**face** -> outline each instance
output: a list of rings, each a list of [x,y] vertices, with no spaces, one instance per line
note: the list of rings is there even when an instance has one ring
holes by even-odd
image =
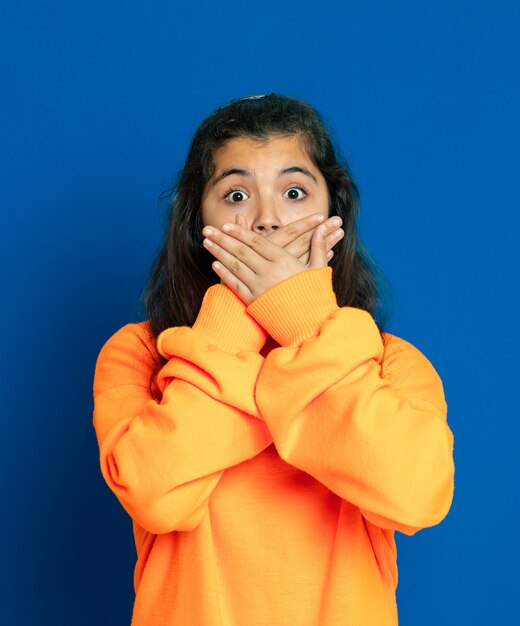
[[[226,222],[235,223],[235,215],[240,214],[246,217],[249,229],[265,236],[275,229],[314,213],[320,213],[327,218],[329,214],[328,189],[323,175],[306,154],[299,136],[275,137],[263,142],[247,137],[232,139],[214,153],[215,169],[214,174],[205,187],[202,202],[202,220],[204,225],[211,225],[219,228]]]

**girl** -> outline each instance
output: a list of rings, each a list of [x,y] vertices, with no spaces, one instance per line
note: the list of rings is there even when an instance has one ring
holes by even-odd
[[[395,530],[408,535],[441,522],[451,506],[454,484],[453,441],[441,379],[428,359],[408,341],[384,331],[373,315],[379,301],[373,266],[355,231],[360,196],[347,164],[340,165],[322,120],[314,108],[293,98],[272,94],[236,99],[213,113],[198,127],[175,190],[164,244],[151,274],[146,295],[148,321],[124,326],[109,339],[99,354],[94,381],[94,421],[103,477],[132,519],[136,548],[134,626],[395,626],[398,621],[396,597],[397,576]]]

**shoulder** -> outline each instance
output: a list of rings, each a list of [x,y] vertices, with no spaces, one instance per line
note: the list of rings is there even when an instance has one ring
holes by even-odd
[[[148,384],[151,375],[156,368],[161,358],[157,353],[156,344],[149,322],[144,322],[127,324],[115,332],[103,345],[97,358],[94,382],[94,392],[100,391],[105,388],[123,384]]]
[[[408,341],[391,333],[383,332],[382,337],[384,348],[381,370],[382,376],[390,380],[394,389],[408,395],[413,394],[424,398],[436,405],[442,410],[446,410],[446,404],[443,384],[439,374],[431,362],[421,350]]]
[[[384,347],[383,368],[388,370],[390,374],[398,370],[406,369],[421,364],[430,363],[422,351],[410,342],[392,333],[385,332],[381,333]]]
[[[152,333],[149,321],[145,321],[138,323],[131,323],[124,326],[118,330],[106,341],[101,350],[98,358],[104,358],[115,353],[131,353],[140,356],[146,360],[158,361],[156,346],[156,341]]]

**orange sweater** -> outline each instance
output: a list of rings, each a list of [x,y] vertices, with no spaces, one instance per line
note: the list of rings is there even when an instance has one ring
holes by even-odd
[[[94,381],[94,425],[100,449],[101,471],[106,481],[132,519],[137,553],[133,626],[392,626],[398,622],[396,600],[397,572],[394,530],[410,535],[442,521],[451,506],[454,484],[453,435],[446,422],[447,410],[442,383],[434,367],[415,346],[386,332],[383,342],[371,314],[355,307],[338,307],[332,287],[332,268],[307,270],[281,282],[246,306],[227,286],[218,283],[208,289],[193,327],[168,327],[155,342],[146,323],[126,325],[110,338],[99,354]],[[157,359],[157,351],[168,359],[157,377],[161,400],[152,399],[149,381]]]

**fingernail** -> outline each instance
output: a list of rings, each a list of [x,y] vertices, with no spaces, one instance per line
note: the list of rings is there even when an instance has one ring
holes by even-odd
[[[316,215],[314,219],[315,219],[316,222],[321,222],[325,219],[323,215]]]
[[[229,223],[224,223],[222,227],[222,231],[227,232],[231,231],[233,227],[233,225]]]
[[[331,222],[333,226],[337,226],[341,225],[341,219],[337,217],[331,220]]]
[[[326,227],[325,226],[321,226],[319,230],[319,231],[321,235],[325,235],[327,231]]]
[[[203,235],[208,236],[210,236],[214,234],[214,233],[213,229],[209,227],[205,227],[202,231]]]

